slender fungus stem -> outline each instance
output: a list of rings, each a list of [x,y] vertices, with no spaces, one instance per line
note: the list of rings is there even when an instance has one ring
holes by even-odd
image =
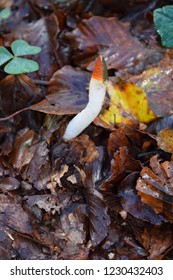
[[[70,121],[63,136],[64,140],[69,140],[74,138],[78,136],[99,114],[102,108],[106,92],[107,74],[107,69],[106,64],[103,57],[99,56],[96,61],[95,65],[90,82],[89,87],[89,100],[87,106],[78,114]]]

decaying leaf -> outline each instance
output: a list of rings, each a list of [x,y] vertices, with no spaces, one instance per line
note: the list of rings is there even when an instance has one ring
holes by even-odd
[[[108,85],[107,89],[110,96],[110,105],[108,109],[103,111],[101,118],[104,121],[109,124],[113,124],[113,126],[115,122],[121,122],[126,123],[130,125],[136,122],[143,122],[147,123],[153,121],[156,117],[149,107],[147,98],[145,92],[136,86],[136,85],[129,82],[117,84],[112,82],[111,81]]]
[[[172,77],[173,73],[172,63],[172,59],[166,58],[165,59],[160,66],[161,67],[154,67],[150,69],[146,70],[140,75],[132,77],[130,80],[134,83],[146,93],[149,104],[149,105],[151,109],[157,117],[160,117],[170,115],[173,111],[173,95],[172,91],[173,83]]]
[[[136,188],[138,191],[138,193],[144,203],[150,205],[154,210],[157,213],[163,214],[172,224],[173,222],[173,214],[172,216],[173,208],[173,179],[172,181],[173,175],[173,162],[166,161],[160,164],[156,155],[150,159],[150,164],[151,168],[148,167],[144,167],[141,172],[141,176],[137,181]]]
[[[173,163],[171,159],[172,152],[173,102],[172,60],[173,50],[161,48],[151,16],[154,9],[160,7],[160,1],[119,1],[115,0],[87,1],[82,0],[58,1],[40,0],[20,1],[2,0],[0,4],[1,9],[11,6],[11,16],[0,22],[0,46],[4,47],[10,52],[10,47],[15,39],[25,39],[29,44],[41,47],[42,51],[33,58],[40,66],[39,71],[32,74],[12,76],[0,71],[0,258],[9,259],[82,260],[161,259],[173,259]],[[100,115],[85,130],[81,135],[69,141],[63,139],[64,131],[73,114],[78,114],[88,104],[88,87],[95,60],[100,55],[105,59],[108,70],[107,94]],[[100,91],[91,108],[97,106]],[[1,56],[2,63],[5,58]]]
[[[87,172],[87,176],[85,182],[85,192],[89,210],[89,221],[90,225],[89,232],[90,230],[91,241],[93,246],[96,246],[107,236],[108,232],[108,227],[110,223],[110,219],[108,214],[107,211],[106,206],[104,202],[103,197],[99,191],[95,189],[93,179],[90,177],[88,177],[92,175]]]
[[[163,259],[164,255],[171,249],[173,243],[172,238],[172,233],[171,229],[169,225],[168,225],[165,224],[160,227],[154,226],[146,226],[142,234],[141,235],[143,246],[148,250],[149,254],[148,259],[152,260],[156,260]]]
[[[61,115],[66,114],[75,114],[82,110],[86,105],[88,100],[87,89],[87,85],[89,81],[89,74],[84,71],[78,70],[70,66],[66,66],[54,73],[50,80],[48,88],[48,94],[44,100],[38,103],[31,106],[30,109],[46,113],[53,114]]]
[[[20,203],[16,203],[13,198],[9,198],[4,194],[0,194],[0,214],[1,212],[0,219],[0,223],[7,227],[24,234],[32,234],[33,232],[30,218],[28,214],[23,209]],[[19,218],[20,216],[20,220]]]
[[[3,191],[7,191],[14,190],[18,189],[20,185],[19,181],[15,178],[11,177],[3,177],[5,178],[0,178],[0,189]]]
[[[173,129],[165,128],[167,129],[164,129],[160,131],[159,132],[156,139],[157,139],[158,146],[163,150],[166,152],[168,152],[172,154],[173,154]]]
[[[22,130],[16,135],[14,146],[15,147],[11,155],[10,160],[14,167],[18,169],[21,169],[22,167],[30,162],[35,152],[37,147],[36,145],[31,145],[33,144],[34,136],[34,131],[27,128]]]
[[[124,179],[119,186],[119,197],[121,197],[121,204],[124,210],[129,213],[136,218],[145,221],[149,222],[150,224],[161,225],[164,220],[164,219],[161,215],[157,215],[149,205],[145,205],[145,203],[141,202],[140,198],[137,194],[134,187],[139,174],[135,172],[133,172]]]
[[[136,38],[132,37],[128,30],[130,25],[118,21],[115,17],[107,18],[96,16],[94,16],[89,19],[84,19],[72,33],[68,34],[68,37],[74,46],[75,54],[75,61],[79,60],[80,65],[82,60],[83,65],[87,65],[89,69],[93,69],[93,60],[87,57],[92,56],[98,54],[102,54],[105,58],[109,70],[111,68],[120,69],[127,68],[135,65],[138,66],[138,70],[139,74],[147,65],[145,64],[149,58],[156,54],[151,50],[149,50],[142,45]],[[83,52],[81,56],[82,50]]]

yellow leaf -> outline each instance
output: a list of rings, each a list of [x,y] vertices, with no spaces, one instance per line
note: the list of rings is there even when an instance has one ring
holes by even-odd
[[[130,82],[125,82],[127,83],[122,82],[117,84],[112,81],[108,83],[107,90],[109,94],[110,98],[110,105],[108,109],[103,111],[102,115],[100,117],[103,121],[109,124],[114,124],[116,120],[116,122],[121,122],[125,123],[130,124],[137,122],[142,122],[146,123],[150,122],[156,118],[155,114],[150,110],[145,92],[134,84]]]

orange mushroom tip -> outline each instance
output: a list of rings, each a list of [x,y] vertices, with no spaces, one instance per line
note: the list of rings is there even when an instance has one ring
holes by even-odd
[[[108,76],[107,68],[106,63],[103,57],[101,56],[99,56],[96,60],[94,69],[92,74],[92,78],[97,80],[101,82],[103,82],[107,80]]]

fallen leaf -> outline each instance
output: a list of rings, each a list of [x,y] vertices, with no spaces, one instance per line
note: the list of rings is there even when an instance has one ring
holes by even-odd
[[[137,194],[134,187],[137,179],[138,178],[138,174],[137,172],[133,172],[124,179],[118,187],[119,190],[118,195],[121,199],[121,204],[125,211],[126,211],[136,218],[145,221],[149,222],[150,224],[161,225],[164,220],[162,216],[155,213],[152,208],[147,205],[141,201],[140,197]]]
[[[115,17],[109,18],[94,16],[89,19],[85,19],[80,23],[79,23],[77,28],[72,31],[67,37],[69,38],[74,50],[75,63],[77,61],[80,65],[85,66],[87,65],[89,70],[93,69],[93,55],[102,54],[105,58],[108,69],[112,68],[117,69],[122,69],[134,66],[136,67],[138,73],[142,72],[147,65],[147,60],[156,54],[156,51],[153,51],[146,48],[134,37],[132,37],[129,31],[129,24],[118,21]]]
[[[173,108],[172,104],[173,100],[173,91],[172,93],[173,82],[172,78],[173,72],[172,64],[172,60],[171,56],[170,58],[166,56],[164,60],[162,62],[159,67],[154,67],[150,69],[146,70],[140,75],[131,78],[129,79],[145,92],[146,95],[151,109],[157,117],[161,117],[169,115],[173,112]]]
[[[15,168],[20,169],[25,165],[29,163],[31,160],[37,148],[37,145],[31,145],[33,144],[34,136],[34,131],[27,128],[25,128],[17,133],[16,138],[15,136],[14,147],[13,152],[12,152],[10,157],[10,161]]]
[[[14,248],[13,243],[13,237],[12,237],[14,232],[10,229],[7,227],[3,227],[5,226],[0,225],[0,260],[6,260],[15,259],[17,254],[17,253]]]
[[[85,196],[87,201],[89,216],[89,229],[91,241],[93,246],[96,246],[107,236],[108,232],[108,227],[110,223],[110,218],[108,213],[107,212],[107,208],[104,201],[103,196],[96,187],[97,177],[94,176],[93,171],[94,166],[93,163],[89,163],[85,165],[84,173],[85,171],[85,178],[83,178],[83,181],[85,189]]]
[[[130,125],[137,122],[142,122],[147,123],[153,121],[156,117],[149,107],[147,98],[145,92],[130,82],[123,83],[117,84],[113,82],[109,82],[107,89],[110,96],[110,104],[108,109],[104,110],[100,117],[106,123],[114,125],[115,122],[121,122],[126,123]]]
[[[84,208],[83,205],[74,205],[73,211],[71,207],[71,209],[66,209],[66,211],[63,211],[61,215],[60,216],[60,220],[61,228],[63,232],[64,235],[63,238],[70,240],[73,245],[82,244],[85,242],[86,238],[86,232],[84,228],[84,223],[85,215],[84,217],[85,211],[84,213],[86,206]]]
[[[173,129],[167,128],[164,129],[160,131],[159,132],[156,138],[158,146],[163,150],[166,152],[168,152],[172,154],[173,154]]]
[[[87,72],[76,69],[69,66],[64,66],[62,69],[55,72],[50,80],[48,88],[48,94],[43,101],[40,102],[31,106],[30,109],[46,113],[59,115],[66,114],[75,114],[80,112],[86,105],[88,101],[87,89],[87,85],[89,81],[89,76],[90,76]]]
[[[140,196],[142,201],[147,204],[154,209],[155,212],[161,214],[172,223],[173,223],[172,212],[173,206],[172,208],[173,200],[173,188],[172,190],[173,183],[172,179],[173,169],[173,163],[171,162],[167,162],[159,163],[157,156],[153,156],[150,160],[150,164],[151,168],[147,167],[143,167],[143,168],[140,175],[141,175],[137,181],[136,188],[138,191],[139,196]]]
[[[169,225],[165,224],[164,223],[161,227],[153,226],[152,225],[148,226],[145,227],[143,232],[141,235],[142,241],[144,248],[148,250],[149,254],[148,259],[151,260],[158,260],[163,259],[165,255],[171,248],[173,243],[172,238],[173,238],[172,233],[172,231]]]
[[[12,229],[21,233],[22,235],[22,233],[30,235],[33,233],[31,222],[29,215],[28,213],[24,211],[20,204],[21,203],[16,203],[13,199],[9,198],[4,194],[0,194],[0,214],[1,212],[0,219],[0,223]],[[20,220],[19,218],[20,216]]]
[[[32,102],[38,102],[41,98],[41,92],[40,90],[27,75],[19,75],[17,76],[13,75],[9,75],[0,81],[1,93],[0,113],[1,117],[3,116],[7,116],[23,108],[28,107],[31,103]],[[15,101],[12,106],[11,104],[12,100],[16,100]],[[15,87],[16,91],[13,91]]]

